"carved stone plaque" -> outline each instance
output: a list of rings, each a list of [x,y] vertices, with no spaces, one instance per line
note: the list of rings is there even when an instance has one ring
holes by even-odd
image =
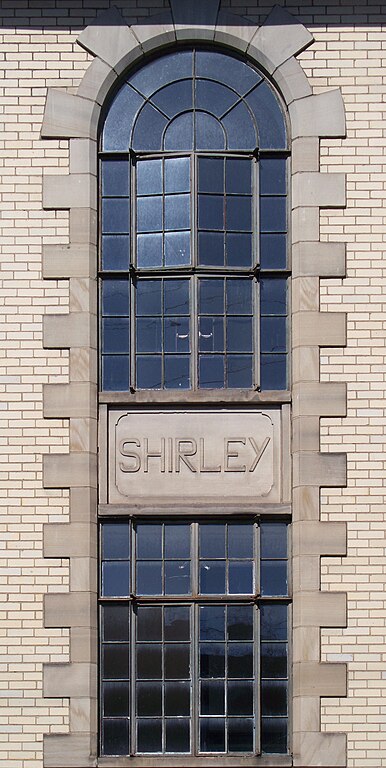
[[[243,498],[253,500],[259,497],[271,502],[280,501],[280,459],[281,449],[280,410],[249,411],[243,410],[214,411],[197,409],[176,411],[133,411],[111,410],[109,414],[109,503],[121,503],[125,500],[170,500],[182,499],[193,502],[198,499],[227,500]]]

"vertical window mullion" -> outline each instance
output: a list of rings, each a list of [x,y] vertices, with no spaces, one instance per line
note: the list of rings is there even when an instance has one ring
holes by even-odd
[[[133,755],[136,753],[136,725],[137,721],[136,702],[136,619],[136,606],[132,599],[130,603],[130,660],[130,671],[131,675],[130,688],[130,714],[131,718],[130,725],[130,754]],[[130,524],[130,529],[131,573],[132,596],[136,594],[136,552],[135,529],[133,520]]]
[[[198,323],[198,280],[197,275],[193,275],[191,279],[190,295],[191,299],[191,312],[190,316],[191,328],[191,361],[190,365],[192,378],[191,387],[194,390],[198,389]],[[198,186],[197,181],[198,177],[197,168],[198,159],[195,153],[191,155],[191,193],[192,203],[191,208],[192,212],[191,225],[191,237],[192,259],[193,269],[196,269],[198,264],[198,235],[197,231],[198,223]]]

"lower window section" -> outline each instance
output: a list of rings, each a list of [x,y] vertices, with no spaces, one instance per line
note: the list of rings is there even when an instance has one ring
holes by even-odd
[[[288,678],[288,599],[284,595],[282,574],[276,580],[271,576],[270,598],[261,598],[255,593],[268,564],[280,574],[286,569],[287,545],[287,524],[280,522],[261,523],[218,524],[219,540],[225,529],[226,559],[234,552],[233,536],[252,563],[253,580],[246,579],[245,594],[232,593],[228,582],[228,590],[204,598],[187,582],[186,595],[140,596],[121,597],[117,578],[115,593],[101,601],[101,755],[189,754],[234,754],[287,753]],[[122,555],[121,564],[130,561],[135,583],[136,566],[143,547],[141,540],[147,530],[154,549],[158,527],[163,556],[172,533],[182,551],[187,547],[184,527],[176,534],[176,523],[167,524],[116,522],[109,521],[102,533],[102,583],[106,558],[117,557],[117,547]],[[192,545],[191,574],[193,584],[200,584],[199,574],[205,545]],[[214,524],[205,528],[193,522],[192,539],[200,542],[203,529],[207,548],[210,535],[219,547]],[[181,568],[186,567],[185,561],[180,560]],[[247,540],[250,534],[250,549]]]

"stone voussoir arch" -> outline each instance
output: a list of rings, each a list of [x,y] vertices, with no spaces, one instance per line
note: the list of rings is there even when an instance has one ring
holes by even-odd
[[[70,174],[43,177],[43,208],[70,210],[69,245],[45,245],[43,252],[43,278],[69,280],[70,314],[44,317],[43,347],[70,349],[69,383],[44,386],[44,417],[70,419],[70,453],[43,456],[43,480],[45,488],[70,488],[70,523],[45,525],[43,550],[46,557],[70,558],[70,592],[46,595],[44,607],[45,627],[70,627],[70,663],[46,665],[44,669],[44,696],[70,699],[70,733],[47,735],[44,740],[44,768],[84,768],[97,765],[97,568],[96,564],[97,464],[97,140],[99,116],[105,99],[124,71],[150,53],[180,42],[220,44],[243,54],[266,72],[282,96],[287,107],[292,143],[292,524],[293,618],[292,687],[292,764],[301,768],[346,766],[346,735],[320,732],[320,697],[346,695],[346,665],[320,662],[320,628],[346,626],[346,593],[320,592],[320,557],[346,554],[345,524],[320,522],[319,495],[322,486],[344,486],[346,481],[346,455],[320,453],[319,418],[346,415],[346,386],[341,383],[321,383],[319,379],[319,348],[345,345],[346,319],[343,313],[319,312],[319,279],[345,277],[345,244],[319,241],[319,208],[345,207],[345,174],[319,172],[319,140],[345,137],[344,105],[339,89],[314,95],[296,56],[314,41],[309,31],[283,8],[275,6],[260,27],[244,18],[219,9],[219,0],[171,0],[171,8],[143,23],[128,26],[114,6],[79,34],[78,43],[94,56],[75,95],[59,88],[48,89],[41,138],[69,139]]]

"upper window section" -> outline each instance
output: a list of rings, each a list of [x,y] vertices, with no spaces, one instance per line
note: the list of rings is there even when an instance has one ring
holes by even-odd
[[[102,152],[148,151],[236,151],[261,149],[285,150],[287,146],[286,128],[282,110],[274,91],[263,77],[248,64],[225,53],[198,50],[173,52],[152,61],[130,76],[117,93],[109,109],[103,129]]]

